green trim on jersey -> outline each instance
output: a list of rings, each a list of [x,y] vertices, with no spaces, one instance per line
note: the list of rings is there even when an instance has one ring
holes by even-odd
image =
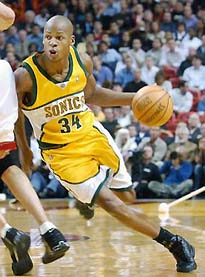
[[[32,91],[32,95],[31,99],[28,103],[24,103],[25,105],[29,107],[30,106],[31,106],[35,103],[37,96],[37,84],[35,75],[32,68],[31,67],[28,63],[24,62],[22,63],[22,67],[26,69],[30,75],[30,76],[32,80],[33,86]]]
[[[69,62],[69,69],[67,74],[64,80],[62,81],[58,81],[49,75],[41,66],[38,62],[37,57],[35,56],[32,57],[33,62],[37,67],[38,69],[47,79],[56,84],[68,81],[69,80],[71,75],[72,75],[73,69],[73,61],[72,56],[70,53],[68,58]]]
[[[76,58],[80,66],[83,70],[85,74],[86,78],[87,77],[90,75],[88,71],[86,70],[85,66],[82,62],[78,52],[76,48],[76,47],[73,46],[74,51],[76,56]]]
[[[124,191],[131,191],[129,190],[133,189],[133,185],[131,185],[125,188],[118,188],[120,189],[116,188],[110,188],[110,190],[123,192]]]
[[[106,186],[106,182],[109,178],[111,169],[107,169],[106,173],[106,177],[105,178],[99,185],[92,199],[90,204],[88,205],[93,206],[98,195],[99,195],[100,191],[105,184]]]

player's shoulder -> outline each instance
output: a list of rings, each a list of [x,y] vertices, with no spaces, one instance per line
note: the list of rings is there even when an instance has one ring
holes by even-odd
[[[31,77],[29,73],[25,68],[21,66],[22,67],[17,68],[14,73],[16,82],[17,91],[28,92],[30,92],[32,89],[32,85],[33,85]]]
[[[22,66],[21,66],[17,68],[14,73],[16,77],[21,78],[27,78],[25,77],[29,76],[29,74],[27,70]]]
[[[86,52],[80,51],[79,50],[79,55],[81,60],[87,71],[91,74],[93,69],[93,63],[91,58]]]

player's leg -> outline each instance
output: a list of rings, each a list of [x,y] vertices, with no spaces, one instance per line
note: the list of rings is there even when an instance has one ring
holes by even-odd
[[[30,257],[28,252],[30,245],[30,236],[25,233],[10,226],[6,221],[2,215],[0,213],[0,232],[2,240],[9,251],[11,256],[12,262],[12,269],[15,275],[20,275],[24,274],[28,272],[32,269],[33,265],[33,264]]]
[[[95,199],[97,204],[122,223],[132,229],[143,234],[148,236],[163,245],[172,253],[175,258],[177,262],[177,271],[182,272],[189,272],[197,268],[194,258],[194,249],[185,239],[166,230],[150,222],[144,214],[128,206],[116,196],[115,197],[114,193],[105,186],[103,186],[98,195]]]
[[[135,202],[136,198],[136,194],[134,189],[129,189],[131,190],[125,191],[112,190],[116,196],[122,200],[124,202],[128,204],[133,204]]]
[[[3,181],[9,188],[15,197],[19,200],[23,207],[31,213],[40,225],[39,229],[46,248],[45,254],[42,259],[44,263],[49,263],[63,256],[68,249],[69,249],[69,245],[63,235],[56,227],[53,223],[49,221],[41,204],[39,199],[32,186],[29,180],[22,170],[18,168],[12,158],[11,153],[4,158],[5,159],[0,160],[0,174]]]

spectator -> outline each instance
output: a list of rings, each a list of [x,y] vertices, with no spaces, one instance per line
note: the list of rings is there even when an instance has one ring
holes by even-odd
[[[35,16],[34,23],[38,25],[42,29],[44,28],[45,24],[48,19],[50,15],[49,16],[48,10],[46,6],[42,6],[40,9],[40,13]]]
[[[131,165],[131,173],[132,181],[135,187],[137,198],[151,198],[154,196],[152,192],[148,189],[148,183],[151,181],[155,181],[162,182],[162,181],[158,167],[153,163],[152,164],[153,150],[151,146],[145,146],[143,150],[144,151],[139,151],[131,152],[130,159],[129,157],[129,162]]]
[[[154,65],[152,57],[148,56],[146,56],[145,63],[141,70],[141,75],[142,81],[143,81],[149,85],[154,84],[155,80],[156,73],[159,71],[159,68],[155,66]]]
[[[148,138],[150,137],[150,133],[149,130],[150,130],[148,126],[141,124],[139,124],[138,133],[137,131],[136,141],[138,145],[143,139],[144,138]]]
[[[125,68],[123,68],[116,74],[115,78],[115,82],[119,83],[121,84],[123,88],[128,84],[126,83],[133,81],[134,79],[134,71],[132,67],[132,60],[130,56],[128,54],[125,58]]]
[[[197,36],[196,32],[195,30],[191,28],[189,31],[189,39],[187,40],[185,45],[184,45],[188,50],[191,47],[195,48],[197,51],[197,48],[201,46],[202,42],[200,38],[198,37]]]
[[[186,27],[186,31],[187,30],[189,31],[192,27],[192,29],[196,29],[196,26],[198,21],[197,17],[193,14],[192,9],[190,5],[186,5],[184,9],[184,16],[183,21]]]
[[[174,22],[172,20],[171,13],[167,11],[166,11],[163,16],[163,18],[161,24],[160,29],[165,32],[169,32],[174,33],[176,30],[176,26]]]
[[[165,91],[170,92],[172,89],[172,83],[168,80],[166,80],[164,72],[161,69],[160,72],[159,70],[155,76],[155,81],[156,85],[158,85],[162,87]]]
[[[205,36],[204,34],[201,38],[202,40],[202,44],[197,50],[197,54],[201,60],[203,65],[205,65]]]
[[[199,136],[200,138],[200,124],[201,126],[199,115],[196,113],[191,113],[188,119],[189,136],[189,140],[195,143],[199,142],[198,141]]]
[[[131,124],[131,110],[130,106],[123,106],[119,108],[120,112],[120,113],[118,117],[117,118],[118,123],[120,127],[124,128]]]
[[[116,4],[114,0],[110,0],[108,1],[107,1],[105,9],[103,13],[104,16],[112,17],[118,13],[119,11],[120,10],[116,7],[115,3]]]
[[[110,44],[111,48],[113,48],[118,49],[119,47],[120,42],[121,38],[121,32],[120,32],[118,24],[115,22],[111,22],[110,25],[109,32],[110,40]]]
[[[118,126],[119,126],[117,121],[114,117],[113,111],[112,108],[105,108],[104,111],[105,116],[105,120],[102,123],[102,124],[109,132],[114,139],[115,137],[115,132]]]
[[[205,137],[204,137],[200,139],[198,144],[199,148],[199,150],[195,158],[196,166],[195,164],[194,171],[194,183],[193,190],[194,190],[198,189],[204,185],[205,171]]]
[[[18,28],[21,29],[27,30],[26,31],[29,35],[32,31],[32,27],[34,23],[35,17],[35,12],[32,10],[27,10],[25,13],[25,20],[20,24],[19,24]]]
[[[102,40],[103,32],[103,26],[101,21],[98,20],[94,22],[93,31],[94,36],[94,40],[97,42],[100,42]],[[107,44],[107,46],[111,46],[109,45]]]
[[[144,81],[141,80],[141,73],[140,69],[136,69],[136,71],[135,69],[133,73],[134,77],[134,80],[130,82],[128,82],[124,88],[124,91],[127,92],[136,92],[143,87],[147,85]]]
[[[127,57],[131,58],[131,62],[132,64],[131,66],[134,71],[137,67],[138,68],[135,61],[129,53],[125,52],[123,52],[122,55],[122,60],[118,61],[115,68],[115,77],[119,72],[119,71],[125,68],[126,68],[126,61]]]
[[[154,41],[155,39],[159,39],[160,41],[164,41],[165,36],[165,32],[160,29],[160,26],[158,21],[153,21],[151,24],[150,28],[150,32],[149,30],[147,37],[148,35],[148,39],[151,39],[149,40]]]
[[[99,56],[95,56],[94,58],[93,56],[93,64],[94,66],[93,73],[95,77],[97,84],[103,86],[105,82],[106,83],[109,83],[111,86],[113,78],[113,74],[110,68],[102,65],[102,62]]]
[[[142,44],[140,40],[141,39],[133,39],[132,45],[132,49],[128,52],[135,61],[137,65],[137,67],[141,68],[145,60],[145,52],[142,48]]]
[[[197,147],[198,146],[194,143],[189,141],[189,129],[185,126],[181,126],[176,129],[175,137],[175,141],[168,146],[168,149],[171,151],[175,151],[175,150],[181,153],[182,156],[183,154],[184,159],[186,159],[190,161],[193,161]]]
[[[118,147],[118,148],[121,152],[124,159],[124,154],[126,154],[127,149],[126,148],[124,153],[124,146],[126,146],[126,144],[128,140],[130,137],[129,132],[127,128],[120,128],[116,133],[115,142]]]
[[[121,36],[121,41],[120,39],[119,47],[118,49],[120,53],[125,52],[129,52],[131,48],[131,43],[130,39],[131,41],[130,35],[128,31],[124,31]]]
[[[14,25],[13,25],[8,29],[6,43],[13,43],[11,44],[16,45],[19,41],[19,37],[17,27]]]
[[[148,188],[155,193],[157,197],[168,198],[178,198],[190,192],[192,189],[193,182],[191,178],[192,172],[192,166],[190,162],[186,161],[183,160],[181,155],[178,152],[174,151],[170,154],[170,159],[165,161],[160,169],[160,173],[165,175],[165,177],[164,182],[151,181],[148,185]]]
[[[28,56],[29,54],[28,48],[29,44],[27,40],[27,32],[24,30],[20,30],[18,34],[19,34],[19,41],[16,45],[15,43],[16,55],[20,58],[18,59],[22,60]]]
[[[155,38],[153,41],[152,45],[152,49],[150,49],[147,53],[147,55],[152,57],[155,66],[159,66],[160,61],[162,57],[162,44],[160,40],[161,39]]]
[[[193,103],[193,96],[191,92],[189,92],[188,85],[186,81],[181,80],[178,85],[178,88],[173,89],[169,92],[172,96],[174,104],[174,111],[178,113],[191,111],[191,110]]]
[[[37,44],[33,42],[34,43],[31,43],[28,45],[29,55],[31,55],[38,51],[38,45]]]
[[[17,69],[19,65],[19,62],[13,52],[7,52],[5,59],[6,60],[8,61],[11,66],[11,67],[13,71]]]
[[[198,20],[196,27],[196,36],[200,38],[204,35],[205,31],[205,25],[203,20],[199,19]]]
[[[108,45],[105,41],[101,41],[98,46],[98,48],[99,54],[103,63],[104,64],[108,66],[113,72],[115,69],[116,63],[121,60],[121,56],[115,49],[109,48],[108,49]]]
[[[160,61],[160,66],[169,66],[176,69],[179,67],[184,58],[182,51],[178,51],[180,50],[176,47],[176,41],[174,39],[170,39],[168,42],[168,47],[167,51],[164,51],[162,55],[162,57]]]
[[[189,35],[186,29],[185,24],[184,22],[179,22],[177,26],[177,29],[175,33],[174,34],[174,38],[177,44],[180,45],[184,45],[189,38]]]
[[[187,70],[187,68],[192,66],[193,57],[197,56],[196,55],[196,49],[192,47],[188,49],[188,54],[185,60],[182,61],[177,71],[177,74],[180,76],[182,76],[185,70],[186,68]]]
[[[150,137],[144,137],[141,141],[138,147],[139,150],[143,149],[146,145],[150,145],[153,148],[154,152],[152,160],[152,162],[158,165],[160,165],[167,152],[167,146],[165,142],[160,138],[160,134],[161,132],[159,127],[151,127],[150,130]]]
[[[85,46],[86,48],[86,52],[92,59],[96,54],[96,49],[94,43],[90,42],[87,42]]]
[[[43,47],[42,40],[43,36],[41,32],[40,27],[36,24],[35,23],[32,27],[31,32],[28,36],[27,39],[29,44],[34,43],[37,45],[37,49],[38,51],[42,51]]]
[[[83,34],[84,36],[93,32],[93,25],[94,21],[93,14],[91,12],[87,12],[85,16],[85,20],[81,25],[82,31],[83,29]]]
[[[201,90],[205,89],[205,78],[204,80],[205,72],[205,66],[202,66],[202,64],[201,60],[198,56],[194,56],[192,62],[192,66],[186,69],[183,74],[183,80],[187,81],[189,88],[192,89],[192,88]]]
[[[205,110],[205,95],[198,103],[197,108],[197,112],[200,114],[204,114]]]

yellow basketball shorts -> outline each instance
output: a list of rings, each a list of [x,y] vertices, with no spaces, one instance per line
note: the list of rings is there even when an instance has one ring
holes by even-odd
[[[95,122],[91,131],[84,137],[80,140],[78,140],[60,148],[56,149],[42,150],[42,156],[44,160],[48,165],[50,169],[63,186],[67,188],[77,199],[84,203],[93,203],[95,198],[103,185],[107,185],[110,189],[121,190],[127,190],[131,189],[132,185],[130,176],[127,171],[121,154],[109,132],[98,122]]]

